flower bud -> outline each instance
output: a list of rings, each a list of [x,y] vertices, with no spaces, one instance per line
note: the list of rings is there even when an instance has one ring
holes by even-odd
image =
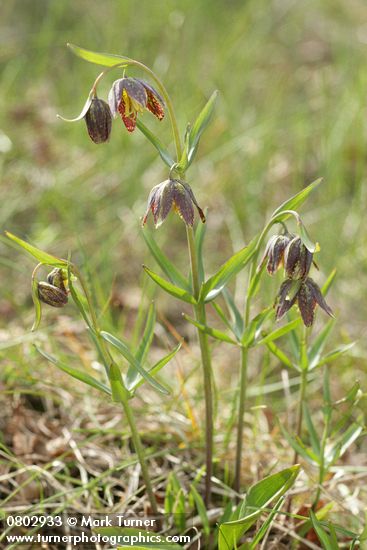
[[[66,290],[62,290],[62,289],[49,283],[43,282],[38,282],[38,296],[41,301],[53,307],[62,307],[66,305],[68,301],[68,296]]]
[[[313,255],[306,247],[303,243],[300,237],[294,237],[287,246],[284,253],[284,265],[287,276],[291,279],[304,279],[308,275],[313,259]]]
[[[110,136],[112,123],[112,115],[108,104],[97,97],[94,97],[88,110],[85,116],[85,119],[88,133],[93,142],[97,144],[108,141]]]

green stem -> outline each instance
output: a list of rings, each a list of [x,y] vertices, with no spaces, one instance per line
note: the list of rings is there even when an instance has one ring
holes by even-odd
[[[205,432],[206,454],[206,471],[205,502],[208,507],[211,500],[211,479],[213,471],[213,386],[211,360],[210,351],[207,334],[198,329],[198,334],[202,360],[205,401]],[[193,229],[187,226],[187,239],[190,259],[193,289],[195,298],[198,299],[200,291],[200,282],[197,258],[193,233]],[[206,314],[205,305],[202,301],[198,301],[197,305],[194,306],[194,310],[196,319],[200,324],[206,326]]]
[[[129,425],[134,446],[141,468],[142,474],[146,488],[152,511],[154,515],[158,515],[158,505],[154,494],[145,456],[144,449],[135,421],[132,409],[129,402],[128,391],[124,388],[120,395],[120,399]],[[102,356],[103,361],[107,369],[111,366],[112,359],[107,349],[106,344],[100,333],[100,329],[91,296],[87,285],[78,268],[73,265],[72,271],[78,279],[86,298],[93,328],[96,340],[97,350]]]
[[[318,487],[316,495],[313,504],[313,509],[315,510],[319,501],[321,493],[321,489],[324,479],[326,470],[325,457],[325,452],[327,440],[329,433],[331,418],[332,411],[330,401],[325,404],[326,409],[323,433],[320,446],[320,461],[319,476]],[[328,366],[326,364],[325,369],[325,377],[329,376]]]
[[[303,417],[303,407],[305,399],[306,394],[307,382],[308,369],[307,346],[307,329],[308,328],[304,327],[303,332],[301,343],[300,353],[301,375],[301,379],[299,399],[298,410],[297,415],[296,434],[298,438],[301,438]],[[298,453],[296,450],[293,459],[293,465],[298,462]]]
[[[134,448],[138,458],[141,468],[142,475],[146,488],[152,511],[155,516],[159,515],[158,507],[155,495],[153,491],[152,485],[146,460],[144,449],[136,424],[133,412],[129,402],[129,399],[126,393],[124,398],[121,399],[122,405],[129,425]]]

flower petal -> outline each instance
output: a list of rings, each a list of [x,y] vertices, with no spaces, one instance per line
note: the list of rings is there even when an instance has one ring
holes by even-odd
[[[137,79],[129,77],[123,79],[123,87],[126,92],[128,96],[135,100],[141,107],[145,108],[147,105],[147,93],[145,88],[143,84]]]
[[[118,111],[123,121],[125,126],[129,132],[133,132],[135,130],[136,126],[136,122],[137,116],[136,112],[132,112],[127,117],[125,114],[125,104],[123,99],[122,98],[118,106]]]
[[[122,93],[124,88],[124,84],[125,78],[122,78],[117,80],[113,83],[108,95],[108,101],[111,112],[114,118],[116,117],[118,112],[118,107],[122,97]]]
[[[276,302],[276,319],[279,320],[289,311],[296,301],[297,297],[297,292],[291,292],[295,282],[291,279],[286,279],[282,284],[279,291]]]
[[[188,192],[184,186],[180,182],[175,181],[173,185],[173,189],[174,205],[178,213],[183,220],[186,224],[192,227],[194,223],[194,213],[193,202]]]
[[[310,290],[315,301],[329,316],[334,317],[333,311],[332,310],[328,305],[325,300],[322,294],[320,289],[316,283],[311,278],[307,278],[306,283]]]
[[[189,195],[193,203],[197,209],[202,223],[204,223],[206,222],[206,218],[204,213],[203,211],[198,204],[195,197],[193,192],[191,188],[187,183],[180,180],[181,185],[182,184]]]

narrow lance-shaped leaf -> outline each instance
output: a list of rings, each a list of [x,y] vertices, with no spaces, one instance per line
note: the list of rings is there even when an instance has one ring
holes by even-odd
[[[168,354],[161,359],[156,363],[153,366],[148,372],[152,376],[158,373],[164,366],[170,362],[181,348],[181,342]],[[130,391],[134,391],[143,384],[145,380],[139,374],[139,378],[135,380],[133,385],[127,385],[127,389]]]
[[[254,253],[256,244],[256,240],[252,240],[250,244],[236,253],[219,269],[217,273],[208,279],[202,286],[200,297],[200,301],[208,302],[212,300],[221,293],[224,288],[231,278],[244,268],[251,259]]]
[[[356,342],[352,342],[352,343],[341,346],[335,349],[324,356],[313,368],[320,367],[329,363],[333,361],[342,355],[346,353],[352,348],[355,346]]]
[[[195,305],[196,301],[194,297],[188,291],[173,284],[167,281],[151,270],[147,266],[142,266],[151,279],[157,283],[160,287],[168,293],[177,298],[188,303]]]
[[[273,314],[272,308],[270,307],[259,313],[256,317],[252,319],[243,334],[241,341],[244,346],[248,347],[252,345],[257,335],[265,321]]]
[[[310,184],[299,192],[283,203],[272,213],[272,218],[274,218],[281,212],[287,210],[294,210],[301,206],[311,193],[319,186],[322,181],[321,177]]]
[[[95,52],[90,50],[85,49],[73,44],[69,43],[67,45],[72,52],[77,56],[91,63],[109,67],[121,64],[121,67],[128,65],[131,60],[129,58],[118,55],[112,54]]]
[[[108,332],[102,331],[101,336],[118,350],[128,362],[129,364],[133,366],[148,383],[153,387],[160,392],[165,394],[169,394],[166,388],[157,382],[141,365],[135,358],[130,351],[126,344]]]
[[[203,332],[213,337],[214,339],[226,342],[234,345],[238,345],[238,342],[237,342],[226,334],[219,330],[202,324],[197,321],[189,316],[184,314],[184,318],[189,322],[198,328]]]
[[[119,367],[113,361],[110,366],[108,374],[112,392],[113,401],[116,402],[123,403],[128,399],[129,395],[125,387]]]
[[[39,262],[50,266],[62,268],[67,268],[68,263],[67,260],[61,259],[51,255],[31,245],[27,242],[7,231],[5,231],[5,235],[14,242],[21,248],[30,254]]]
[[[319,333],[315,339],[308,353],[309,363],[309,369],[313,369],[317,364],[321,356],[322,351],[331,332],[335,323],[334,319],[330,319],[327,323]]]
[[[187,280],[167,257],[162,251],[156,242],[151,232],[145,227],[143,231],[143,236],[146,243],[151,253],[162,270],[174,285],[181,287],[190,292],[190,286]]]
[[[265,478],[251,487],[246,496],[245,504],[242,508],[243,517],[237,520],[221,524],[219,528],[219,550],[232,550],[236,545],[241,536],[254,524],[265,508],[267,508],[274,499],[278,499],[294,484],[300,469],[299,465],[295,465]]]
[[[280,360],[280,362],[289,368],[294,368],[299,371],[299,369],[289,358],[273,341],[270,341],[266,343],[267,347],[272,354]]]
[[[195,232],[195,243],[196,253],[198,261],[198,271],[200,285],[204,281],[205,277],[205,273],[203,259],[203,244],[206,233],[207,223],[201,223],[197,225]],[[205,210],[205,216],[207,220],[207,213]]]
[[[45,358],[52,363],[58,368],[69,375],[78,380],[108,395],[112,395],[110,389],[104,384],[97,379],[88,374],[84,372],[69,366],[65,364],[41,349],[35,345],[36,350]]]
[[[316,431],[309,409],[306,403],[304,401],[303,406],[303,412],[307,428],[310,438],[312,448],[314,452],[317,456],[320,456],[320,438]]]
[[[225,302],[228,308],[232,318],[232,329],[238,339],[241,339],[243,332],[243,325],[244,327],[243,317],[236,305],[232,295],[228,289],[229,288],[224,288],[222,295]]]
[[[174,165],[174,161],[168,151],[163,144],[159,138],[148,128],[144,124],[141,120],[137,117],[136,124],[139,129],[143,134],[152,144],[155,147],[164,163],[170,168]]]
[[[297,318],[287,323],[279,328],[274,330],[256,342],[256,345],[263,345],[278,339],[288,333],[294,330],[301,323],[301,319]]]
[[[209,123],[213,112],[216,100],[218,95],[218,91],[214,91],[192,126],[188,128],[185,140],[185,145],[182,157],[178,166],[178,169],[185,172],[191,164],[196,153],[201,135]]]
[[[135,354],[135,359],[141,364],[143,364],[146,358],[148,351],[153,339],[156,320],[156,314],[154,304],[152,303],[149,308],[146,323],[143,334],[141,339],[140,344]],[[128,387],[133,386],[136,381],[140,375],[133,365],[130,365],[126,377],[126,386]]]

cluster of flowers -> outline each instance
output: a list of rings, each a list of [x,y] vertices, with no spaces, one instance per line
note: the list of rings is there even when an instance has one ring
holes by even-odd
[[[84,116],[89,135],[93,142],[97,144],[108,141],[111,133],[112,125],[112,117],[116,117],[119,114],[127,130],[130,132],[134,131],[136,127],[137,115],[145,110],[151,111],[160,121],[164,118],[164,101],[158,92],[149,84],[141,79],[129,77],[125,77],[115,81],[112,85],[108,97],[108,103],[99,98],[95,95],[92,99],[86,115]]]
[[[272,236],[267,245],[259,268],[260,270],[267,260],[267,270],[270,275],[276,273],[279,268],[283,265],[287,277],[283,282],[278,293],[275,305],[277,320],[281,319],[291,308],[293,305],[297,304],[301,314],[304,325],[309,328],[313,323],[316,305],[319,305],[328,315],[333,316],[333,312],[326,302],[320,289],[313,279],[308,276],[311,267],[313,263],[313,255],[307,248],[300,237],[290,234],[287,232],[281,235],[276,235]]]
[[[108,95],[108,103],[96,96],[92,98],[90,105],[84,117],[89,135],[93,142],[97,144],[108,141],[111,133],[112,123],[112,117],[120,115],[128,132],[134,131],[136,127],[137,116],[147,110],[154,114],[161,121],[164,117],[164,101],[158,92],[144,80],[130,77],[125,77],[115,81],[112,86]],[[145,224],[150,210],[152,211],[155,227],[161,226],[171,209],[177,212],[186,225],[193,226],[194,222],[194,207],[196,207],[203,224],[205,220],[205,216],[198,204],[191,188],[187,183],[179,179],[170,178],[155,186],[150,193],[147,210],[143,218],[143,225]]]

